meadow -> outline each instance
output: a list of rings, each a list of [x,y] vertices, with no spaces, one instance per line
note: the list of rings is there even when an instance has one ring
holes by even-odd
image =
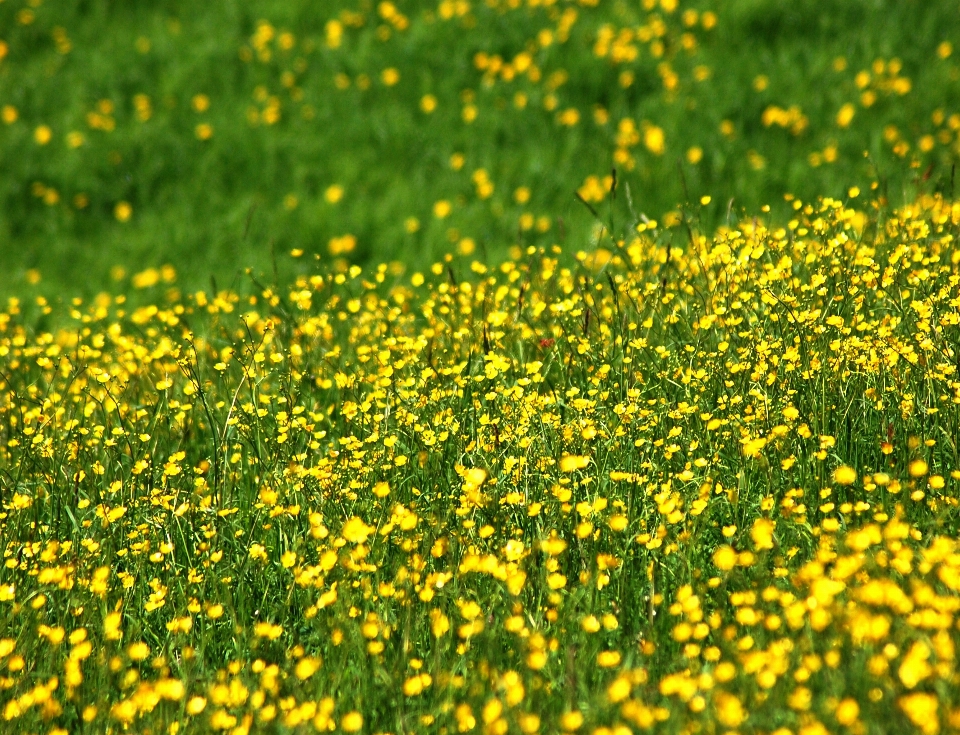
[[[784,193],[810,201],[879,182],[894,207],[910,202],[918,190],[950,192],[958,146],[960,79],[954,49],[960,30],[955,0],[908,2],[877,0],[590,1],[390,2],[327,0],[323,3],[263,1],[214,3],[5,0],[0,12],[0,286],[18,289],[41,277],[42,293],[91,296],[101,289],[129,289],[129,276],[147,266],[174,265],[188,289],[233,284],[245,266],[271,274],[277,257],[297,247],[326,264],[400,262],[423,269],[454,248],[490,263],[508,255],[512,246],[560,244],[575,250],[592,235],[593,216],[573,198],[577,189],[597,205],[614,166],[621,184],[621,220],[676,218],[677,206],[713,197],[703,214],[708,229],[760,214],[766,204],[782,220],[789,212]]]
[[[139,276],[153,302],[133,309],[124,295],[72,302],[56,331],[36,330],[37,304],[10,304],[2,316],[4,565],[0,575],[0,717],[17,732],[579,732],[935,732],[960,728],[956,655],[960,575],[958,516],[960,382],[957,378],[960,206],[930,196],[899,212],[796,202],[797,217],[775,231],[753,224],[676,248],[660,228],[577,255],[571,268],[537,247],[492,269],[474,261],[468,278],[453,279],[452,262],[412,276],[395,276],[387,266],[299,278],[285,287],[177,297],[158,274]]]
[[[3,297],[0,319],[0,730],[16,733],[483,733],[850,735],[960,732],[960,449],[960,205],[952,192],[957,143],[956,3],[738,1],[721,3],[508,0],[389,3],[150,5],[0,1],[0,159],[12,173],[0,179]]]

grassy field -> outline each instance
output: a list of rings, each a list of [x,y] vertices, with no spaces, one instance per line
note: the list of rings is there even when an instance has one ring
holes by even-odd
[[[15,732],[567,732],[934,733],[960,730],[960,680],[956,668],[960,579],[958,330],[960,206],[930,196],[902,211],[869,214],[834,200],[802,205],[788,228],[743,227],[712,239],[692,231],[685,250],[659,228],[559,264],[555,253],[531,246],[519,259],[454,280],[451,265],[399,278],[387,266],[300,278],[284,286],[177,297],[156,273],[134,309],[123,295],[53,309],[54,331],[34,328],[43,304],[11,304],[0,317],[4,564],[0,572],[0,718]]]
[[[127,3],[0,0],[0,541],[0,730],[6,733],[439,733],[866,735],[960,733],[960,449],[960,204],[953,189],[960,125],[956,2],[488,0],[415,3]]]
[[[584,244],[590,237],[594,219],[572,196],[579,188],[596,204],[614,166],[622,189],[619,220],[663,217],[707,194],[714,201],[702,214],[709,228],[770,207],[785,216],[784,194],[841,197],[848,187],[880,183],[893,205],[910,201],[919,189],[949,191],[957,148],[960,77],[953,48],[960,31],[957,2],[874,0],[736,0],[728,2],[441,2],[435,3],[311,2],[119,3],[95,0],[74,3],[0,2],[0,162],[0,283],[9,288],[42,275],[49,292],[92,293],[146,266],[179,265],[181,281],[190,288],[230,283],[245,266],[269,273],[274,256],[298,248],[327,262],[340,257],[359,263],[398,261],[423,267],[454,247],[496,261],[514,245]]]

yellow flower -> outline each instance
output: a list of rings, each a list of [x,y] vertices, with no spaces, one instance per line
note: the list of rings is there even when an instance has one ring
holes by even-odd
[[[150,648],[145,642],[137,642],[130,645],[127,650],[129,658],[134,661],[141,661],[147,658],[150,654]]]
[[[564,455],[560,461],[560,470],[564,473],[570,473],[577,470],[585,469],[590,463],[590,457],[586,456],[570,455]]]
[[[449,618],[440,610],[434,609],[430,611],[431,629],[434,636],[439,639],[450,630],[450,623]]]
[[[837,721],[844,726],[849,726],[855,723],[859,715],[860,709],[858,703],[854,700],[850,698],[845,698],[838,705],[835,714]]]
[[[353,516],[344,525],[342,529],[341,534],[346,541],[356,544],[363,544],[374,531],[374,528],[365,524],[359,517]]]
[[[341,200],[344,194],[344,190],[342,186],[335,184],[330,186],[325,190],[324,195],[325,200],[330,204],[336,204]]]
[[[833,477],[834,482],[839,485],[848,486],[856,482],[858,477],[857,471],[853,468],[847,465],[841,465],[834,470]]]
[[[564,713],[561,717],[560,724],[562,729],[568,732],[576,731],[583,725],[584,717],[582,713],[578,711],[572,711]]]
[[[321,659],[313,657],[303,657],[298,661],[294,672],[298,679],[303,681],[309,679],[318,671],[321,666]]]
[[[751,531],[751,537],[757,550],[770,549],[774,548],[773,534],[775,527],[775,523],[769,519],[763,518],[758,518],[753,524]]]
[[[739,726],[746,718],[746,714],[740,701],[737,697],[731,694],[720,691],[715,696],[715,702],[717,717],[720,723],[726,727],[735,728]]]
[[[648,125],[644,132],[644,144],[647,149],[656,155],[662,155],[665,151],[665,137],[663,129],[655,125]]]
[[[580,116],[579,111],[574,108],[568,108],[559,115],[558,119],[561,124],[568,127],[571,127],[575,125],[579,122]]]
[[[731,569],[736,565],[738,557],[737,553],[733,548],[728,545],[722,545],[713,553],[713,562],[716,567],[723,571],[727,571]]]
[[[928,471],[928,463],[924,460],[919,458],[912,461],[909,466],[909,472],[912,477],[917,478],[925,476]]]
[[[133,212],[132,206],[127,201],[122,201],[117,203],[114,209],[114,215],[116,220],[123,223],[129,221]]]
[[[518,719],[519,725],[522,732],[531,735],[538,732],[540,728],[541,721],[538,715],[530,713],[526,713],[519,716]]]
[[[394,86],[400,81],[400,72],[395,68],[386,68],[381,74],[381,79],[385,86]]]
[[[848,127],[855,116],[856,110],[853,104],[849,103],[845,103],[840,109],[837,115],[836,122],[839,127],[844,128]]]
[[[345,732],[357,732],[362,729],[364,720],[362,715],[356,711],[352,711],[343,716],[341,723],[341,729]]]
[[[465,473],[464,478],[466,484],[476,487],[480,486],[486,481],[487,475],[486,471],[481,468],[471,468]]]
[[[920,682],[927,678],[934,672],[928,661],[932,652],[923,641],[916,641],[904,657],[898,670],[898,675],[903,685],[909,689],[916,687]]]
[[[622,659],[621,654],[617,651],[601,651],[597,657],[597,665],[602,668],[612,668],[618,666]]]
[[[460,607],[460,615],[466,620],[475,620],[481,615],[482,610],[479,604],[471,600],[463,603]]]
[[[913,693],[900,698],[897,703],[913,724],[917,726],[924,735],[937,735],[940,730],[938,713],[939,705],[937,695],[929,693]]]
[[[122,617],[120,612],[110,612],[104,619],[104,637],[108,640],[119,640],[122,636],[121,623]]]
[[[50,141],[52,137],[52,133],[51,128],[45,125],[41,125],[36,128],[34,132],[34,138],[36,143],[40,145],[47,145]]]
[[[403,691],[406,696],[411,697],[416,696],[423,692],[424,688],[429,685],[430,679],[429,675],[425,674],[409,677],[403,684]]]
[[[547,655],[545,651],[539,650],[533,650],[528,655],[526,661],[527,665],[530,669],[538,671],[545,667],[547,660]]]
[[[281,636],[283,632],[283,626],[264,621],[257,623],[254,627],[254,634],[259,638],[266,638],[270,640],[275,640]]]
[[[631,681],[625,676],[621,675],[610,684],[607,689],[607,697],[610,702],[617,703],[622,701],[629,697],[632,687]]]
[[[588,615],[581,620],[581,628],[588,633],[594,633],[599,631],[601,626],[600,622],[595,615]]]

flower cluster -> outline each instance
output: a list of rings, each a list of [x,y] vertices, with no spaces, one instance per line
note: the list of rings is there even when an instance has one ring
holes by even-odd
[[[796,218],[780,229],[754,218],[710,236],[647,222],[639,233],[572,256],[532,246],[494,268],[456,256],[412,276],[386,266],[303,275],[290,282],[230,291],[178,292],[173,268],[137,274],[140,292],[61,304],[11,299],[0,316],[0,540],[0,721],[22,731],[255,731],[274,726],[293,732],[692,732],[699,729],[775,733],[866,732],[880,723],[931,735],[960,728],[957,663],[960,551],[957,544],[960,297],[960,204],[929,197],[894,213],[851,192],[847,201],[792,202]]]

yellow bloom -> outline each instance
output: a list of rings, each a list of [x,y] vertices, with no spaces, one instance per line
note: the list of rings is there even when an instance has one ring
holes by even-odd
[[[856,109],[852,103],[846,103],[841,107],[836,119],[837,125],[842,128],[845,128],[849,126],[855,115]]]
[[[391,67],[383,70],[380,77],[385,86],[394,86],[400,81],[400,72],[395,68]]]
[[[898,673],[901,682],[909,689],[916,687],[920,682],[927,678],[934,672],[928,661],[932,652],[923,641],[916,641],[904,657],[899,668]]]
[[[137,642],[130,645],[127,650],[128,655],[132,661],[141,661],[147,658],[150,654],[150,648],[145,642]]]
[[[51,129],[47,125],[42,125],[35,128],[34,135],[35,142],[41,145],[47,145],[50,141],[52,137]]]
[[[735,728],[739,726],[746,718],[746,714],[740,701],[737,697],[732,694],[720,691],[715,696],[715,702],[717,717],[720,723],[726,727]]]
[[[655,125],[649,125],[644,132],[644,145],[650,152],[656,155],[662,155],[665,151],[665,137],[663,129]]]
[[[597,657],[597,665],[602,668],[612,668],[618,666],[622,659],[621,654],[617,651],[601,651]]]
[[[563,714],[560,720],[560,724],[562,729],[568,732],[576,731],[583,725],[584,717],[582,713],[578,711],[570,711]]]
[[[114,215],[117,221],[122,222],[126,222],[131,218],[133,210],[131,205],[127,201],[122,201],[117,203],[114,209]]]
[[[112,612],[107,614],[104,620],[104,637],[108,640],[119,640],[122,636],[121,623],[122,617],[120,612]]]
[[[856,482],[858,477],[857,472],[854,468],[846,465],[841,465],[834,470],[833,477],[834,482],[839,485],[848,486]]]
[[[560,459],[560,470],[564,473],[570,473],[576,470],[585,469],[590,463],[590,457],[586,456],[570,455],[566,455]]]
[[[838,704],[835,714],[837,721],[844,726],[849,726],[856,722],[859,715],[860,709],[858,703],[854,700],[850,698],[846,698]]]
[[[440,638],[450,630],[450,623],[449,618],[440,610],[434,609],[430,611],[431,629],[435,638]]]
[[[713,562],[716,567],[723,571],[727,571],[731,569],[736,565],[738,557],[737,553],[733,548],[728,545],[722,545],[713,553]]]
[[[917,692],[899,698],[897,703],[900,708],[907,716],[910,721],[919,728],[924,735],[937,735],[940,730],[938,711],[939,707],[937,696],[931,693],[921,693]]]
[[[364,720],[362,715],[356,711],[352,711],[343,716],[341,723],[341,729],[345,732],[357,732],[362,729]]]
[[[613,681],[607,688],[607,697],[610,702],[617,703],[622,701],[629,697],[632,687],[631,681],[627,677],[622,675]]]
[[[254,627],[254,634],[259,638],[266,638],[270,640],[275,640],[281,636],[283,632],[283,626],[270,623],[265,621],[257,623]]]
[[[769,519],[763,518],[758,518],[753,524],[751,531],[751,537],[757,550],[770,549],[774,548],[774,544],[773,535],[775,527],[775,523]]]
[[[487,474],[485,470],[481,468],[472,468],[466,472],[464,478],[466,484],[474,486],[479,486],[483,484],[487,478]]]
[[[425,688],[429,687],[432,682],[432,677],[428,674],[422,673],[418,675],[410,677],[404,682],[403,689],[405,695],[411,697],[419,695]]]
[[[341,200],[344,194],[344,190],[342,186],[335,184],[330,186],[325,190],[324,197],[327,202],[331,204],[336,204]]]
[[[599,631],[601,626],[600,621],[593,615],[588,615],[581,620],[581,628],[588,633],[594,633]]]
[[[356,544],[363,544],[374,531],[374,528],[365,524],[359,517],[353,516],[344,524],[341,533],[342,537],[349,542]]]
[[[310,678],[318,671],[321,666],[321,659],[313,657],[302,657],[297,663],[295,670],[295,675],[302,681]]]

